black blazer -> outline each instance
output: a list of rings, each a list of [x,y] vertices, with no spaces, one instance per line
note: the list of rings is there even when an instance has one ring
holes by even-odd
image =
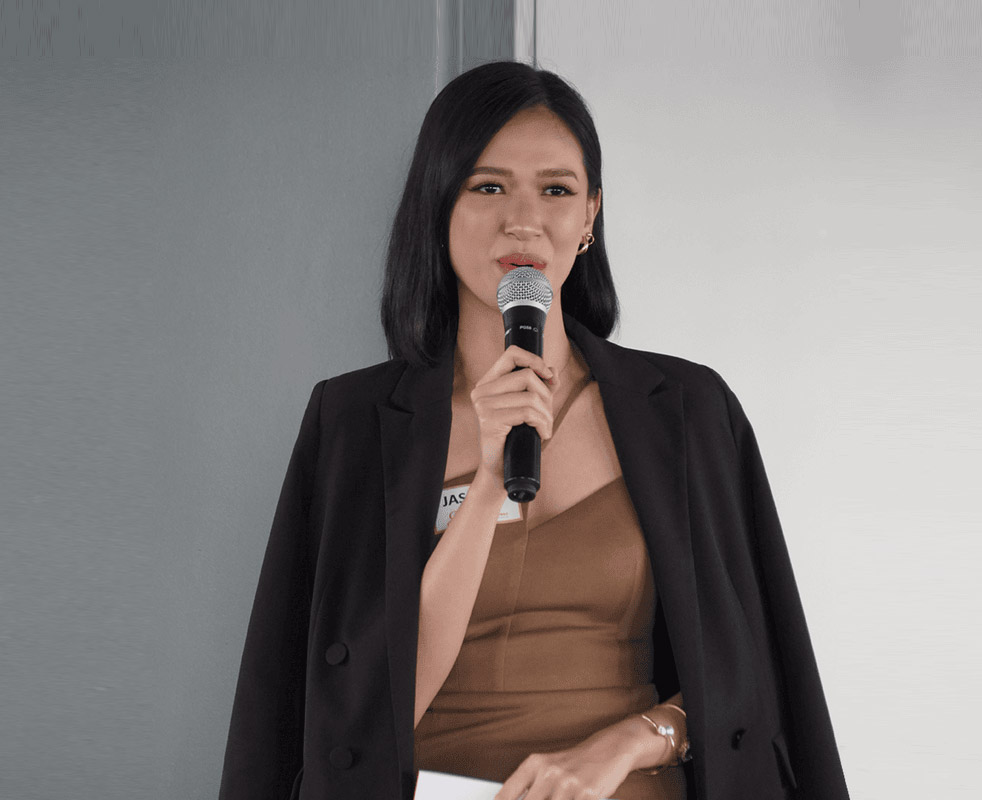
[[[273,521],[246,638],[232,712],[220,792],[221,800],[381,800],[413,798],[416,776],[413,760],[415,677],[419,592],[422,571],[434,545],[433,529],[443,482],[451,425],[452,351],[433,368],[417,368],[395,359],[317,383],[307,407]],[[789,557],[754,435],[738,400],[715,371],[682,359],[625,348],[596,336],[566,314],[563,323],[596,378],[627,488],[646,539],[658,598],[653,636],[657,666],[652,678],[662,699],[682,690],[693,757],[687,768],[691,797],[701,800],[799,798],[837,800],[848,797],[830,719]]]

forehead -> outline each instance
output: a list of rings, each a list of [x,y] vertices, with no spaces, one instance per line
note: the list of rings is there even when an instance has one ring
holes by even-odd
[[[496,133],[478,159],[476,166],[507,166],[502,162],[507,161],[519,165],[526,163],[552,167],[563,167],[583,173],[583,153],[578,141],[567,126],[556,114],[543,107],[536,107],[518,112]]]

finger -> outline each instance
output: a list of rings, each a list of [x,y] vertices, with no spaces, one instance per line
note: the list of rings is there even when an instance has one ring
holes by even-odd
[[[533,375],[531,380],[539,385],[530,385],[526,382],[520,382],[517,387],[504,391],[494,391],[503,387],[499,382],[475,392],[471,400],[479,420],[482,418],[482,411],[486,413],[498,408],[509,408],[523,405],[532,406],[538,409],[548,418],[552,419],[552,410],[554,405],[552,393],[541,385],[538,378]]]
[[[501,788],[495,796],[494,800],[519,800],[524,796],[532,781],[536,770],[534,762],[529,762],[535,756],[528,756],[515,771],[503,784]]]
[[[553,377],[555,373],[545,362],[542,357],[515,345],[510,345],[495,362],[485,375],[479,380],[477,386],[513,371],[517,367],[528,367],[534,370],[542,380],[546,381]]]
[[[553,422],[551,413],[544,411],[533,403],[529,403],[522,395],[517,395],[517,400],[513,402],[509,396],[498,396],[481,403],[478,410],[479,419],[483,421],[482,432],[488,428],[506,436],[508,431],[518,425],[525,423],[535,428],[541,439],[551,438]]]
[[[555,386],[546,384],[534,371],[528,368],[524,368],[515,372],[511,372],[487,382],[477,384],[470,394],[471,399],[474,403],[478,398],[509,393],[531,392],[539,396],[550,408],[555,390]]]
[[[592,800],[598,800],[602,796],[586,789],[582,781],[570,774],[563,776],[551,773],[545,773],[538,776],[524,800],[580,800],[580,798],[588,798]]]
[[[510,427],[524,423],[542,428],[547,438],[551,437],[554,421],[553,404],[530,392],[516,392],[506,394],[492,395],[474,400],[473,406],[481,435],[485,436],[497,433],[507,433],[507,429],[502,431],[501,426]]]
[[[555,776],[549,772],[540,769],[530,784],[527,794],[525,794],[523,800],[558,800],[562,798],[565,800],[566,796],[562,791],[562,784],[557,782]]]
[[[579,800],[579,798],[590,798],[590,800],[597,800],[600,796],[595,793],[586,791],[581,781],[572,776],[568,776],[564,779],[559,779],[558,781],[547,796],[553,800]]]

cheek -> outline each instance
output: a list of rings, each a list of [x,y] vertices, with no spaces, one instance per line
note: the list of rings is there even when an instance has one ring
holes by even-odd
[[[486,225],[488,214],[478,209],[469,207],[467,203],[460,203],[455,209],[451,217],[451,228],[455,225],[461,230],[473,234],[483,221]]]
[[[554,219],[554,229],[564,237],[579,237],[582,233],[584,220],[586,219],[586,213],[585,208],[578,207],[574,209],[566,209]]]
[[[573,251],[577,248],[582,237],[582,220],[571,215],[564,218],[560,224],[556,226],[557,237],[556,246],[564,251]]]
[[[455,209],[451,215],[449,223],[448,233],[449,243],[449,251],[452,263],[456,266],[461,243],[465,241],[467,237],[462,222],[460,213]]]
[[[486,213],[479,213],[474,210],[465,208],[456,208],[451,216],[449,230],[451,255],[457,254],[462,257],[475,250],[475,244],[479,247],[487,239],[488,231],[488,221]]]
[[[475,248],[478,238],[478,232],[475,230],[473,216],[460,209],[456,209],[451,216],[449,228],[449,255],[452,268],[458,279],[469,283],[468,275],[473,272],[473,267]]]

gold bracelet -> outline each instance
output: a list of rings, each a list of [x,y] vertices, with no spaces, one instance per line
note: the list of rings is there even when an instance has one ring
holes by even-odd
[[[689,760],[688,759],[690,748],[690,741],[687,734],[685,740],[682,742],[680,751],[677,753],[678,763]],[[669,707],[678,710],[682,715],[684,720],[687,720],[687,715],[685,711],[677,705],[669,703],[663,703],[661,707]]]
[[[677,766],[688,753],[690,747],[688,736],[683,743],[681,753],[676,745],[675,736],[676,732],[674,726],[668,725],[667,726],[656,723],[645,714],[640,714],[654,729],[657,734],[667,739],[675,756],[675,763],[667,763],[651,769],[640,769],[634,770],[642,774],[654,776],[658,774],[670,766]],[[684,719],[688,717],[686,712],[677,705],[665,703],[660,706],[674,708],[682,714]]]

